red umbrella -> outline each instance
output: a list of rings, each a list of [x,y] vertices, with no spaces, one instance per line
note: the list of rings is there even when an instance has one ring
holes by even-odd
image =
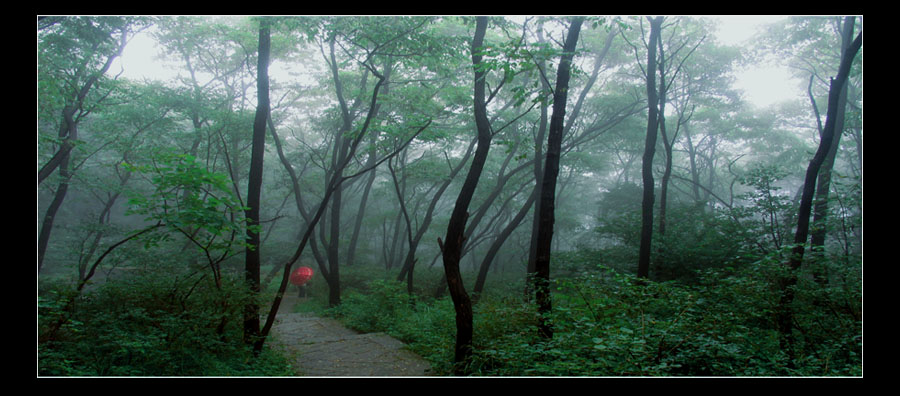
[[[299,267],[291,274],[290,279],[291,283],[298,286],[302,286],[312,278],[314,274],[313,269],[309,267]]]

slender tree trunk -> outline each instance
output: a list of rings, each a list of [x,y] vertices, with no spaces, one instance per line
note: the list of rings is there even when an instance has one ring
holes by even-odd
[[[490,147],[492,136],[490,122],[487,117],[486,102],[486,72],[479,68],[483,57],[481,53],[488,22],[487,17],[477,17],[476,28],[471,46],[474,74],[474,115],[477,128],[478,142],[475,154],[467,175],[452,212],[444,240],[437,239],[442,253],[446,279],[456,313],[456,326],[457,330],[454,357],[456,374],[464,374],[472,353],[473,317],[471,301],[462,282],[459,266],[464,243],[464,233],[468,216],[468,208],[480,178]]]
[[[666,227],[667,198],[668,184],[672,170],[672,142],[669,141],[667,134],[665,115],[666,99],[667,89],[665,77],[665,58],[662,41],[657,39],[659,51],[659,64],[658,66],[660,79],[659,84],[659,94],[658,98],[659,104],[658,116],[659,122],[659,129],[663,142],[665,154],[665,166],[663,175],[661,180],[660,193],[659,227],[658,231],[661,236],[665,235]]]
[[[326,185],[325,194],[315,213],[309,221],[296,250],[283,266],[282,278],[278,289],[257,342],[253,349],[260,352],[273,325],[289,281],[292,266],[299,259],[311,237],[316,225],[320,220],[335,189],[340,188],[342,183],[372,169],[368,167],[362,171],[349,176],[336,177],[336,171]],[[343,170],[351,160],[361,140],[365,137],[373,118],[380,88],[385,78],[373,69],[370,69],[378,79],[373,89],[371,96],[369,111],[358,133],[353,139],[346,156],[339,164],[339,169]],[[414,138],[431,124],[430,120],[417,131],[410,140]],[[328,271],[326,267],[319,268]],[[395,153],[386,158],[391,158]]]
[[[402,269],[406,269],[407,279],[407,290],[410,297],[413,295],[413,279],[414,265],[416,260],[415,253],[417,242],[414,237],[411,223],[405,202],[404,195],[401,191],[400,184],[397,178],[395,170],[391,164],[392,160],[388,160],[388,167],[393,183],[398,202],[406,225],[408,248],[406,259]]]
[[[60,179],[58,187],[50,204],[45,213],[41,226],[38,239],[38,271],[41,269],[50,238],[56,216],[65,199],[71,177],[69,166],[69,154],[67,151],[57,166],[59,171]]]
[[[367,179],[363,188],[363,193],[360,199],[359,207],[355,218],[353,231],[349,243],[346,256],[346,262],[348,266],[355,264],[356,254],[359,236],[361,231],[363,219],[365,215],[368,198],[376,177],[376,171],[373,169]],[[385,82],[383,91],[384,95],[389,95],[390,91],[390,80],[392,72],[393,61],[393,57],[389,56],[385,59],[384,74]],[[374,132],[370,138],[369,156],[367,157],[366,168],[374,166],[377,156],[377,151],[376,147],[378,139],[378,135]],[[375,114],[377,115],[377,109]]]
[[[245,263],[245,277],[252,295],[256,296],[260,291],[260,236],[257,229],[259,223],[265,143],[266,126],[269,112],[269,89],[268,68],[270,53],[270,21],[265,17],[260,19],[257,74],[257,94],[258,102],[254,121],[251,154],[247,201],[247,240],[249,245],[246,250]],[[252,299],[245,307],[244,312],[243,341],[251,345],[255,343],[259,335],[260,326],[259,307]]]
[[[338,306],[341,302],[341,297],[339,256],[340,234],[341,228],[342,186],[335,189],[332,197],[330,209],[330,219],[329,240],[326,252],[329,265],[329,276],[327,279],[329,286],[329,306]],[[340,138],[335,140],[342,143],[339,152],[339,160],[335,161],[335,174],[338,179],[343,177],[342,173],[343,169],[337,165],[341,160],[347,156],[348,144],[343,143],[344,139]]]
[[[354,221],[354,225],[353,232],[350,239],[346,260],[348,266],[355,265],[358,242],[367,205],[368,198],[376,177],[376,173],[373,169],[365,182],[356,217]],[[374,165],[376,158],[376,154],[373,149],[370,153],[365,166],[370,167]],[[375,136],[373,133],[373,143],[375,140]]]
[[[544,168],[539,207],[540,219],[537,240],[535,270],[535,295],[540,316],[539,329],[540,335],[545,338],[552,338],[553,334],[552,326],[546,316],[551,310],[550,279],[550,256],[555,215],[555,197],[561,150],[561,146],[565,117],[565,110],[571,66],[581,27],[584,17],[573,17],[571,23],[563,49],[563,54],[558,67],[556,85],[554,92],[553,110],[548,131],[548,145]]]
[[[640,278],[647,278],[649,274],[653,221],[654,186],[653,171],[653,164],[658,128],[658,101],[656,85],[656,52],[663,16],[650,19],[651,28],[648,47],[647,82],[646,80],[648,99],[648,121],[642,165],[643,194],[642,201],[642,224],[637,275]]]
[[[121,55],[127,42],[127,33],[123,30],[116,52],[108,57],[102,67],[87,79],[85,83],[75,92],[75,99],[64,107],[58,136],[63,142],[50,161],[39,169],[38,176],[38,186],[56,170],[59,169],[60,181],[53,200],[45,213],[39,233],[38,244],[38,272],[42,268],[43,262],[53,226],[55,218],[66,197],[69,183],[72,176],[69,166],[71,151],[78,139],[78,123],[82,115],[78,114],[82,109],[86,98],[92,87],[98,80],[110,67],[115,58]]]
[[[811,231],[811,248],[814,254],[824,253],[824,247],[827,229],[826,223],[828,208],[828,201],[832,171],[844,127],[849,82],[845,81],[841,87],[838,102],[833,139],[829,150],[824,160],[817,179],[816,194],[813,211],[813,227]],[[844,19],[842,30],[842,55],[845,53],[852,40],[854,28],[855,16],[849,16]],[[817,270],[816,275],[818,281],[824,283],[827,275]]]
[[[548,101],[542,101],[540,108],[540,115],[538,129],[534,144],[534,160],[533,169],[535,180],[535,193],[540,197],[542,184],[544,157],[543,147],[549,118],[548,107]],[[534,283],[538,230],[540,221],[539,206],[539,200],[535,200],[531,227],[532,231],[531,235],[526,272],[525,287],[525,299],[528,300],[532,299],[534,290]],[[549,82],[545,79],[541,79],[542,89],[549,92],[550,90]],[[543,36],[543,29],[541,24],[538,30],[538,36],[539,42],[544,43]],[[545,70],[545,62],[541,61],[538,66],[541,70]]]
[[[41,167],[38,173],[38,186],[57,168],[64,162],[68,160],[71,150],[74,146],[78,138],[77,133],[77,124],[80,117],[76,117],[76,113],[82,109],[87,95],[99,78],[107,72],[115,59],[121,55],[128,41],[128,36],[127,31],[123,29],[119,41],[116,52],[108,56],[102,67],[86,78],[86,82],[74,92],[75,96],[74,100],[63,108],[63,118],[60,130],[59,136],[63,141],[63,143],[48,163]]]
[[[793,346],[794,340],[792,335],[793,325],[793,312],[791,307],[794,297],[794,287],[797,281],[796,271],[801,266],[808,236],[812,203],[818,173],[830,149],[835,132],[838,110],[842,88],[848,78],[853,59],[861,47],[862,33],[859,34],[842,56],[837,76],[831,80],[829,92],[826,120],[819,146],[807,170],[804,182],[804,186],[798,211],[798,222],[794,243],[789,262],[790,273],[783,282],[782,293],[778,315],[778,325],[782,336],[781,341],[782,350],[786,350],[790,359],[789,363],[792,367],[795,354]]]
[[[477,279],[473,289],[473,296],[476,297],[482,293],[489,269],[494,259],[507,239],[518,226],[528,213],[536,200],[539,190],[535,188],[532,192],[528,199],[516,215],[506,226],[490,246],[481,263]]]
[[[407,276],[407,272],[411,270],[412,266],[415,262],[415,251],[422,238],[427,231],[430,224],[433,219],[433,214],[443,194],[467,162],[473,151],[478,139],[473,139],[466,152],[456,167],[452,168],[450,173],[444,180],[433,197],[427,209],[423,220],[414,238],[403,267],[398,275],[397,281],[403,280]],[[442,282],[443,286],[439,287],[442,292],[447,282]]]

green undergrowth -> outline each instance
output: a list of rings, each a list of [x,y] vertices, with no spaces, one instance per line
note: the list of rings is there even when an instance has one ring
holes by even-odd
[[[246,297],[237,277],[226,277],[220,290],[201,274],[167,268],[167,271],[144,271],[115,281],[99,284],[77,296],[73,295],[71,285],[61,282],[45,285],[39,297],[38,314],[39,323],[38,376],[293,376],[290,363],[285,357],[265,347],[258,357],[242,341],[242,310]],[[60,318],[65,318],[64,324],[51,335],[51,331]],[[67,310],[66,305],[74,296],[76,301]]]
[[[838,282],[826,288],[804,279],[797,286],[795,339],[797,352],[792,362],[780,346],[780,336],[775,322],[779,296],[776,279],[781,275],[779,261],[762,259],[737,269],[731,267],[697,272],[694,283],[639,281],[634,276],[597,265],[554,281],[552,320],[554,331],[552,339],[542,339],[538,334],[535,305],[523,302],[522,293],[495,293],[482,296],[474,306],[474,354],[467,370],[471,375],[496,376],[861,376],[861,328],[857,282]],[[341,305],[326,312],[362,332],[385,332],[408,344],[409,348],[431,362],[438,373],[450,374],[455,333],[455,313],[448,297],[410,299],[403,284],[389,279],[370,282],[365,291],[348,290]]]

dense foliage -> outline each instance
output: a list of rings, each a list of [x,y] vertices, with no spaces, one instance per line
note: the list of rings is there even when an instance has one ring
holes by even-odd
[[[469,371],[472,375],[510,376],[862,376],[861,261],[839,262],[823,258],[819,265],[828,265],[829,281],[826,286],[814,280],[815,264],[803,271],[794,303],[801,352],[791,366],[779,342],[780,336],[775,322],[779,301],[779,282],[783,279],[786,249],[766,254],[750,252],[752,245],[742,254],[723,248],[722,244],[741,247],[740,236],[724,233],[730,221],[720,218],[720,225],[694,236],[717,235],[717,243],[711,244],[706,257],[699,253],[691,255],[697,264],[685,265],[671,258],[682,257],[682,250],[666,251],[666,262],[678,266],[678,280],[641,281],[632,272],[612,269],[604,263],[618,263],[612,250],[585,248],[555,256],[554,338],[548,341],[538,336],[535,306],[523,303],[516,291],[499,287],[475,304],[476,353]],[[378,281],[364,292],[353,293],[335,313],[350,326],[364,332],[384,331],[410,344],[410,348],[431,360],[435,367],[449,373],[449,356],[453,311],[448,299],[424,300],[412,305],[400,283]]]
[[[358,331],[387,331],[431,362],[436,373],[493,376],[862,376],[862,56],[854,57],[835,112],[826,112],[832,77],[860,24],[857,17],[783,17],[740,46],[721,42],[711,17],[664,16],[656,44],[648,43],[649,18],[555,17],[336,17],[51,17],[37,20],[38,291],[38,376],[292,376],[287,359],[264,345],[275,316],[253,321],[279,303],[291,269],[303,264],[316,270],[305,302],[293,308],[337,317]],[[733,82],[740,71],[769,63],[787,64],[805,95],[763,108],[749,103]],[[788,266],[798,225],[805,173],[827,125],[837,125],[831,149],[820,168],[807,252],[797,266]],[[540,251],[550,248],[551,299],[536,300],[532,274],[546,275],[545,254],[536,266],[542,178],[550,149],[558,170],[545,210],[554,213]],[[145,78],[130,74],[133,63],[119,63],[142,42],[150,42],[169,74]],[[448,294],[471,293],[473,338],[464,360],[454,353],[460,312]],[[251,148],[263,145],[262,164],[255,162],[263,190],[250,193]],[[450,280],[443,268],[448,227],[455,230],[453,261]],[[647,145],[648,128],[659,108],[658,143]],[[572,26],[581,26],[574,52],[563,47]],[[641,247],[650,264],[647,277],[636,275]],[[259,86],[268,87],[269,105],[257,112]],[[467,209],[450,218],[461,190],[467,198]],[[268,85],[256,73],[268,56]],[[260,253],[252,268],[244,259],[248,251]],[[571,73],[557,73],[566,59],[571,59]],[[646,88],[649,77],[658,78],[652,96]],[[260,51],[263,26],[270,51]],[[463,183],[475,163],[472,183]],[[649,212],[653,227],[641,227]]]
[[[143,267],[119,268],[112,273],[110,280],[95,285],[79,296],[74,296],[66,282],[48,282],[39,300],[38,311],[42,333],[61,317],[66,317],[66,323],[52,339],[40,344],[39,374],[53,376],[274,376],[293,375],[293,370],[286,358],[268,350],[256,358],[250,349],[241,343],[241,311],[245,300],[251,298],[238,277],[225,277],[221,288],[215,288],[204,268],[186,268],[177,261],[160,261],[153,257],[145,256],[139,260],[151,263]],[[71,298],[75,298],[74,309],[64,307]]]

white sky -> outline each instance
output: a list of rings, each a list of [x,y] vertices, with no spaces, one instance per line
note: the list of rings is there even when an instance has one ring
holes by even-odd
[[[736,88],[743,90],[747,101],[760,108],[802,96],[801,82],[793,79],[786,67],[763,65],[758,65],[751,68],[736,71]],[[132,39],[122,56],[110,70],[111,73],[118,73],[120,66],[124,68],[124,76],[134,79],[148,78],[166,80],[175,77],[175,72],[162,66],[161,62],[155,59],[158,50],[153,39],[146,34],[140,34]],[[762,16],[741,15],[737,16],[709,16],[720,20],[718,39],[721,44],[732,45],[745,44],[753,35],[759,26],[785,18],[784,16]],[[277,65],[273,65],[273,69],[277,69]],[[273,74],[278,72],[273,70]]]
[[[735,87],[744,91],[745,97],[749,102],[760,108],[784,101],[794,99],[803,95],[802,82],[793,78],[787,67],[774,65],[757,65],[735,72],[736,80]],[[786,18],[786,16],[766,16],[739,15],[737,16],[719,16],[714,18],[720,19],[718,39],[720,43],[727,45],[740,45],[749,44],[748,42],[762,25],[769,24]]]

